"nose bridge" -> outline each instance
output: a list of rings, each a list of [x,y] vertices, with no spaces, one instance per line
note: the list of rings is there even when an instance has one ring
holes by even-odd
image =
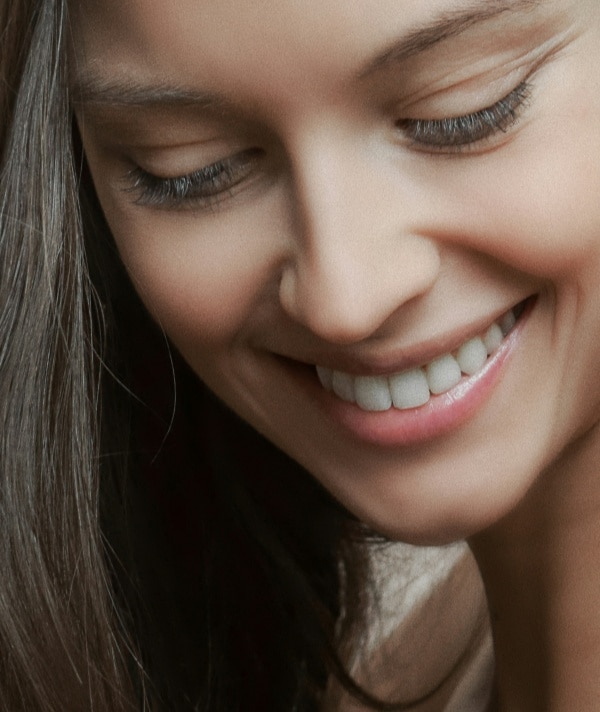
[[[295,195],[295,214],[293,256],[284,270],[280,287],[281,303],[288,313],[322,338],[332,342],[349,343],[363,340],[374,334],[402,304],[428,290],[436,279],[439,268],[439,254],[437,246],[432,240],[413,231],[408,195],[403,195],[401,175],[394,176],[389,166],[366,145],[351,141],[336,131],[318,133],[313,130],[292,157]]]

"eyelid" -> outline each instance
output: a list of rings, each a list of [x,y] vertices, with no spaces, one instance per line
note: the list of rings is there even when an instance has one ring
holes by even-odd
[[[199,208],[210,207],[232,194],[233,189],[250,177],[263,154],[261,149],[255,148],[245,150],[226,158],[211,163],[193,172],[173,177],[160,177],[146,170],[140,166],[136,166],[126,174],[124,192],[137,194],[133,202],[138,205],[168,209],[188,207]]]
[[[531,83],[526,79],[510,92],[496,102],[481,109],[461,115],[438,119],[428,119],[410,118],[396,120],[396,126],[415,149],[434,153],[449,152],[460,152],[473,148],[500,133],[507,133],[519,119],[523,111],[528,107],[531,94]]]

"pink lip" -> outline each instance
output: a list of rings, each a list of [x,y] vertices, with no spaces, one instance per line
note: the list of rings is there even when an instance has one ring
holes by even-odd
[[[356,438],[365,442],[384,447],[405,447],[422,443],[440,437],[457,429],[469,420],[491,395],[500,378],[506,364],[519,341],[531,311],[530,307],[520,318],[515,327],[505,339],[500,347],[488,361],[480,372],[471,377],[464,377],[452,390],[437,396],[432,396],[429,402],[422,407],[405,410],[391,409],[384,412],[366,412],[354,404],[345,402],[318,385],[319,391],[317,397],[328,415]]]

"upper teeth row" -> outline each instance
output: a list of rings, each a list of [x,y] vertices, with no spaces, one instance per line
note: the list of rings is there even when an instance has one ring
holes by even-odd
[[[343,400],[355,403],[362,409],[368,411],[386,411],[393,407],[400,409],[409,409],[418,407],[427,403],[432,395],[442,394],[457,385],[463,375],[471,376],[481,369],[489,356],[498,349],[504,337],[513,327],[516,321],[515,313],[511,310],[490,326],[484,335],[469,339],[453,354],[448,353],[421,367],[412,369],[388,376],[358,376],[320,366],[315,367],[320,381],[327,390],[332,391]]]

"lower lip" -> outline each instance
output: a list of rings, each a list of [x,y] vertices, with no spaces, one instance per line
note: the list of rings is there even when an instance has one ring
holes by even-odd
[[[318,385],[320,401],[329,416],[352,434],[356,438],[375,445],[387,447],[404,447],[420,444],[452,432],[467,423],[491,396],[511,355],[520,340],[531,310],[527,309],[499,348],[478,373],[470,377],[464,377],[455,387],[443,394],[431,397],[428,403],[418,408],[403,410],[393,408],[384,412],[368,412],[351,403],[347,403]]]

